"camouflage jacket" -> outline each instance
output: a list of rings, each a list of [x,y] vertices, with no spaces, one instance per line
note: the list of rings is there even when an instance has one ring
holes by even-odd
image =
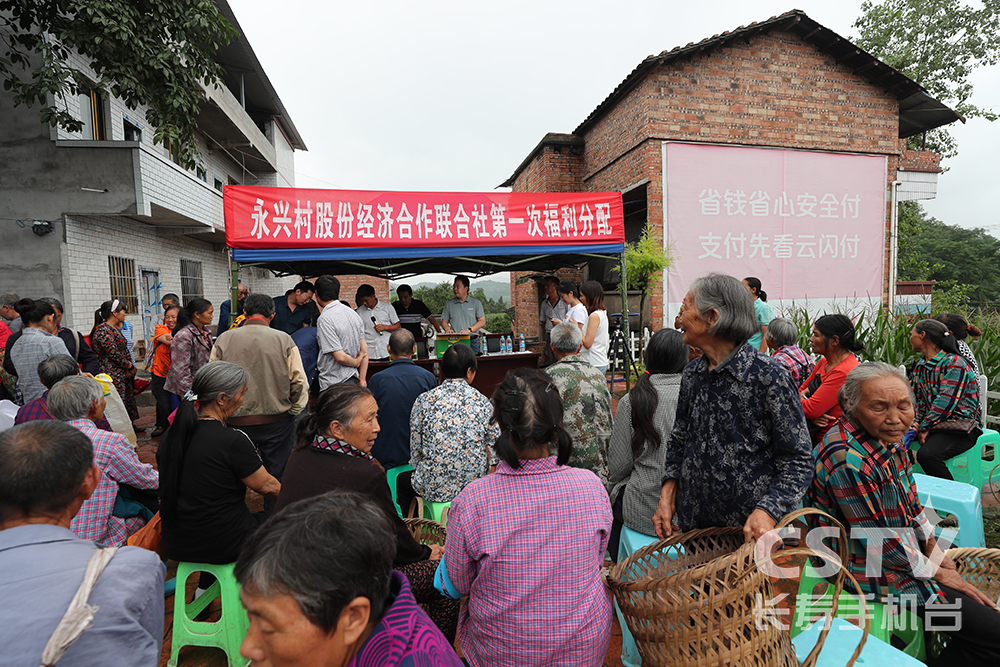
[[[571,355],[545,368],[559,391],[564,405],[564,424],[573,439],[573,450],[568,465],[593,471],[608,486],[608,446],[612,429],[611,397],[604,374],[577,355]]]

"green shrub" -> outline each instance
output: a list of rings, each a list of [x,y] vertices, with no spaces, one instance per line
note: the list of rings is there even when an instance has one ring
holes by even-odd
[[[506,313],[498,313],[494,314],[487,314],[485,328],[490,333],[499,333],[508,334],[512,333],[512,321],[510,316]]]

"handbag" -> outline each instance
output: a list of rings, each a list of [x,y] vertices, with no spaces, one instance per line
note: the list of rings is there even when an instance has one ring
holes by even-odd
[[[970,434],[979,428],[979,423],[977,420],[965,419],[954,419],[952,420],[946,420],[933,425],[929,428],[929,432],[960,433]]]

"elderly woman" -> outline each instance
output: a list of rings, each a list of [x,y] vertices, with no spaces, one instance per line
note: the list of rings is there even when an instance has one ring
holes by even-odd
[[[186,308],[180,309],[172,336],[170,350],[171,360],[164,385],[165,390],[175,395],[178,403],[191,388],[193,377],[201,367],[208,363],[213,345],[211,334],[206,328],[212,324],[214,308],[209,300],[195,297],[189,301]]]
[[[265,470],[254,445],[245,434],[226,425],[226,420],[242,405],[248,378],[247,371],[235,364],[220,361],[208,363],[195,374],[190,392],[184,398],[172,424],[163,436],[156,454],[160,473],[162,533],[165,550],[168,556],[176,560],[223,564],[235,561],[246,539],[263,521],[264,513],[250,513],[245,501],[247,487],[269,498],[276,498],[281,484]]]
[[[811,358],[797,345],[798,335],[797,329],[791,320],[784,318],[774,318],[768,324],[765,338],[768,347],[772,351],[772,358],[786,368],[791,376],[796,387],[800,386],[813,370],[814,364]]]
[[[286,667],[308,664],[319,667],[432,665],[444,667],[462,667],[452,647],[416,602],[406,577],[392,568],[397,545],[392,526],[384,511],[363,494],[338,491],[299,501],[283,509],[254,534],[236,565],[235,575],[242,588],[241,596],[250,620],[249,630],[241,646],[241,654],[256,664]]]
[[[856,339],[853,321],[841,314],[828,314],[818,318],[814,324],[809,342],[813,353],[823,356],[799,387],[803,411],[809,423],[813,441],[818,442],[826,431],[842,414],[836,397],[847,376],[860,362],[854,353],[863,350],[863,345]],[[821,384],[816,389],[811,386],[817,378]]]
[[[334,490],[354,491],[362,494],[383,511],[394,531],[396,542],[394,567],[406,575],[417,601],[426,605],[430,616],[448,639],[453,641],[458,620],[458,602],[441,596],[433,587],[433,575],[444,549],[437,545],[428,547],[418,543],[396,512],[384,470],[374,459],[370,452],[379,431],[377,402],[368,389],[352,384],[334,384],[320,394],[314,411],[302,419],[297,430],[297,444],[290,456],[282,478],[282,490],[275,508],[279,510],[292,503]]]
[[[546,374],[533,368],[510,371],[493,395],[494,417],[502,432],[494,447],[500,459],[496,472],[469,484],[451,505],[444,564],[456,594],[470,596],[462,613],[460,639],[463,656],[472,666],[521,667],[549,665],[598,666],[604,663],[611,632],[611,599],[599,575],[613,520],[605,487],[592,472],[567,466],[573,440],[562,426],[562,400]]]
[[[415,470],[400,474],[397,480],[397,495],[400,507],[405,513],[417,495],[430,502],[451,502],[468,483],[486,474],[496,461],[491,448],[500,432],[491,421],[491,407],[487,398],[471,386],[477,372],[477,360],[471,347],[463,345],[451,345],[442,356],[443,384],[417,396],[410,414],[410,464]]]
[[[953,562],[939,549],[918,497],[903,437],[914,417],[913,397],[903,372],[887,364],[875,362],[860,365],[850,372],[839,393],[844,416],[833,425],[815,451],[815,476],[809,492],[810,504],[836,517],[850,532],[848,567],[865,593],[884,600],[915,599],[921,616],[940,604],[961,605],[941,608],[938,618],[957,630],[948,630],[951,639],[934,664],[969,667],[1000,664],[1000,617],[992,601],[959,577]],[[877,552],[881,557],[876,568],[866,561],[872,543],[880,545]],[[923,573],[914,568],[917,564],[931,568]],[[865,531],[870,531],[871,539],[865,539]]]
[[[747,537],[756,539],[771,529],[784,514],[795,509],[811,481],[812,467],[809,437],[799,398],[789,375],[746,342],[758,330],[753,303],[745,286],[731,276],[713,274],[694,280],[685,298],[681,321],[684,343],[701,349],[704,355],[684,369],[673,430],[667,443],[662,489],[653,523],[661,539],[676,531],[719,526],[742,526]]]
[[[660,494],[666,449],[664,445],[673,428],[683,368],[688,363],[689,349],[679,331],[662,329],[652,336],[644,351],[643,359],[646,372],[640,376],[631,392],[621,399],[612,432],[609,450],[609,480],[612,485],[611,498],[615,519],[615,526],[609,548],[613,560],[617,561],[618,541],[622,524],[647,535],[656,535],[652,520]]]
[[[965,359],[959,355],[955,339],[946,326],[938,321],[926,319],[918,321],[911,332],[910,341],[914,350],[924,356],[913,369],[911,382],[916,399],[916,414],[912,427],[921,446],[916,453],[917,460],[926,474],[947,479],[953,479],[945,461],[970,449],[977,441],[982,432],[980,421],[980,399],[977,378]]]

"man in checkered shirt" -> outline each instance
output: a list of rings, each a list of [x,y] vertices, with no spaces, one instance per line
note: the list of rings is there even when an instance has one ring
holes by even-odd
[[[101,386],[96,380],[82,376],[71,376],[59,381],[49,392],[47,405],[54,418],[66,422],[88,436],[94,449],[94,465],[101,470],[102,476],[94,493],[83,505],[71,524],[71,529],[81,538],[91,540],[101,546],[122,546],[129,536],[144,525],[145,521],[141,516],[117,517],[112,514],[120,485],[124,484],[142,490],[158,490],[158,472],[150,465],[141,463],[131,444],[124,435],[98,429],[93,420],[102,418],[106,403]]]

